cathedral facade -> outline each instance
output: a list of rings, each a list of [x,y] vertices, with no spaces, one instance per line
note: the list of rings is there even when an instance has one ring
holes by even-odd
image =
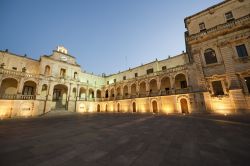
[[[54,110],[65,110],[75,112],[123,112],[168,114],[175,113],[214,113],[227,114],[250,113],[250,0],[226,0],[193,15],[188,17],[184,20],[187,31],[185,32],[186,52],[163,60],[156,60],[152,62],[111,75],[105,75],[99,76],[81,70],[81,66],[77,64],[76,58],[68,53],[67,49],[61,46],[54,50],[51,55],[43,55],[37,60],[25,56],[13,54],[7,50],[0,51],[0,118],[24,116],[26,117],[42,115]]]

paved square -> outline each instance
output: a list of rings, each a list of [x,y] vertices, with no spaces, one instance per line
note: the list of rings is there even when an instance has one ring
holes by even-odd
[[[11,165],[21,165],[25,166],[32,165],[46,166],[53,165],[80,165],[95,166],[99,165],[114,166],[130,166],[134,165],[143,166],[149,166],[188,165],[192,166],[211,165],[227,166],[246,165],[250,165],[250,123],[230,122],[226,121],[209,119],[205,117],[173,115],[164,116],[127,114],[87,114],[81,115],[77,114],[73,115],[24,119],[8,120],[0,121],[0,165],[4,166]]]

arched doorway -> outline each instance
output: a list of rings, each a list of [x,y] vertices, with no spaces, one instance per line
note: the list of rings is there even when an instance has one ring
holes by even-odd
[[[152,79],[149,84],[150,90],[150,95],[153,96],[157,95],[158,94],[157,81],[154,79]]]
[[[153,113],[158,113],[158,110],[157,101],[154,100],[152,103],[152,107]]]
[[[3,80],[2,81],[0,89],[0,96],[1,98],[10,99],[15,99],[16,97],[17,91],[18,81],[15,79],[11,78],[7,78]]]
[[[135,83],[131,85],[131,95],[132,97],[136,97],[137,93],[137,89],[136,91],[137,88]]]
[[[120,112],[120,104],[118,102],[117,107],[117,112]]]
[[[108,112],[108,105],[106,104],[105,108],[105,112]]]
[[[161,79],[161,86],[160,87],[161,91],[161,95],[168,95],[170,92],[171,86],[170,82],[170,78],[169,77],[165,77]]]
[[[86,89],[83,87],[80,88],[79,96],[79,100],[86,100],[86,96],[87,98],[86,93]]]
[[[181,108],[182,113],[186,113],[185,114],[189,113],[188,108],[188,104],[186,99],[183,98],[180,100]]]
[[[144,81],[140,83],[139,86],[139,93],[140,97],[145,97],[146,95],[146,83]]]
[[[187,83],[185,75],[181,73],[181,74],[176,75],[175,78],[175,88],[178,89],[182,89],[187,88]]]
[[[136,104],[137,103],[133,102],[133,112],[136,112]]]
[[[55,102],[55,109],[66,109],[67,107],[67,95],[68,89],[66,85],[58,84],[54,86],[53,93],[53,102]]]
[[[96,96],[99,100],[101,97],[101,90],[98,89],[96,92]]]
[[[97,112],[100,112],[100,105],[98,103],[97,108]]]
[[[24,84],[22,93],[22,97],[20,98],[28,100],[31,99],[35,99],[36,91],[36,83],[33,81],[26,81]]]

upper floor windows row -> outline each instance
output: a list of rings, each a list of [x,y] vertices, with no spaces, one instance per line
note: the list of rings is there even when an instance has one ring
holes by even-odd
[[[51,69],[49,65],[47,65],[45,66],[44,75],[48,75],[46,76],[51,75]],[[66,76],[66,69],[62,68],[60,70],[60,77],[61,77],[65,78]],[[77,79],[78,75],[78,73],[76,72],[74,72],[73,77],[75,79]]]
[[[234,19],[234,17],[232,11],[228,11],[230,12],[225,13],[225,18],[227,22],[233,21]],[[199,26],[200,32],[206,31],[206,27],[205,22],[201,22],[200,24],[199,22]]]
[[[210,49],[206,49],[204,52],[204,58],[205,62],[207,65],[216,63],[218,62],[216,53],[215,52],[213,49],[209,48]],[[248,54],[245,44],[240,44],[242,45],[237,45],[236,48],[237,54],[239,58],[246,57],[248,56]]]

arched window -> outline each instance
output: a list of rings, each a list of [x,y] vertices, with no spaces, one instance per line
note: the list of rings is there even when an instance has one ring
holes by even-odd
[[[46,75],[50,75],[51,70],[50,72],[50,66],[48,65],[46,65],[44,74]]]
[[[209,48],[210,49],[205,50],[204,55],[205,60],[206,64],[210,64],[217,63],[217,59],[216,54],[214,50]]]
[[[76,88],[73,88],[72,93],[74,98],[76,98]]]
[[[74,72],[74,79],[77,79],[77,72]]]
[[[109,97],[109,93],[107,89],[105,92],[105,98],[108,98]]]

